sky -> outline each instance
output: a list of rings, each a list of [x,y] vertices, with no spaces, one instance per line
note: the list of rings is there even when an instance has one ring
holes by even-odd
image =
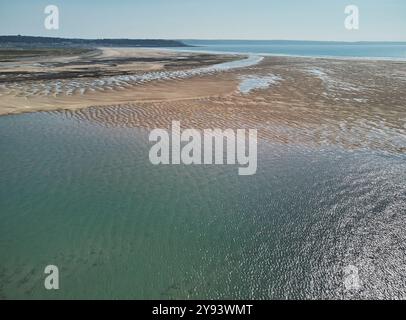
[[[0,35],[25,35],[86,38],[148,38],[171,39],[203,39],[312,40],[345,41],[406,41],[406,0],[400,0],[120,0],[113,1],[97,0],[0,0]],[[359,30],[348,30],[343,26],[346,15],[343,11],[347,5],[357,5],[359,9]],[[44,10],[47,5],[56,5],[59,9],[59,30],[47,30],[43,24],[46,17]]]

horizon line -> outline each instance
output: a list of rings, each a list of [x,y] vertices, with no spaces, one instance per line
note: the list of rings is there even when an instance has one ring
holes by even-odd
[[[254,41],[295,42],[319,42],[342,43],[350,43],[354,44],[359,43],[405,43],[406,45],[406,40],[357,40],[353,41],[345,40],[329,40],[295,39],[254,39],[232,38],[164,38],[148,38],[144,37],[140,38],[118,37],[120,38],[112,37],[94,37],[56,36],[34,35],[10,34],[3,34],[5,35],[0,35],[0,37],[28,37],[49,38],[73,40],[77,39],[84,40],[163,40],[186,41]]]

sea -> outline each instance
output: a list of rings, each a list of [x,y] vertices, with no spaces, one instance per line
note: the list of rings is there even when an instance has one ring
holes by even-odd
[[[275,40],[271,41],[245,40],[179,40],[192,47],[188,48],[176,48],[178,50],[214,52],[237,53],[243,53],[267,55],[282,55],[293,56],[316,57],[364,58],[375,59],[406,60],[406,42],[334,42],[312,41],[281,41]]]

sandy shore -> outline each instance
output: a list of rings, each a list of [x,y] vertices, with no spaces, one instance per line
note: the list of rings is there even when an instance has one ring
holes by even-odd
[[[139,49],[102,49],[97,51],[69,57],[57,57],[50,62],[27,60],[17,66],[15,61],[3,64],[0,69],[0,115],[45,110],[82,110],[74,112],[73,116],[107,125],[158,127],[169,127],[171,120],[179,120],[186,126],[202,128],[212,127],[231,128],[261,128],[259,135],[283,142],[295,141],[338,144],[348,147],[372,147],[400,153],[406,152],[406,63],[393,61],[345,60],[280,57],[266,57],[258,64],[243,68],[237,68],[219,72],[211,72],[184,76],[188,71],[243,58],[234,56],[201,54]],[[162,72],[167,78],[144,81],[143,74]]]
[[[193,79],[188,83],[179,84],[176,73],[233,61],[243,58],[231,55],[219,55],[188,53],[148,49],[114,48],[100,48],[100,49],[76,55],[50,57],[46,56],[24,57],[11,59],[2,63],[0,69],[0,115],[45,110],[74,109],[103,104],[103,105],[150,100],[182,99],[217,94],[230,90],[230,85],[236,84],[216,83],[199,79]],[[154,81],[130,81],[120,78],[127,77],[141,77],[165,72],[175,74],[172,81]]]

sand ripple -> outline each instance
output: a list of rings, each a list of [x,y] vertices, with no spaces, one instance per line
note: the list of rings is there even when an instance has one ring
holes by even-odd
[[[145,84],[154,81],[163,81],[185,79],[197,76],[208,75],[212,75],[217,73],[246,67],[254,65],[260,62],[263,58],[259,56],[250,56],[241,60],[221,63],[210,66],[184,70],[164,71],[148,72],[140,74],[100,77],[96,79],[88,78],[81,78],[62,80],[55,80],[33,81],[6,83],[2,85],[1,89],[2,94],[8,94],[27,97],[38,96],[60,96],[83,95],[87,92],[102,92],[112,90],[128,89],[134,86]]]

